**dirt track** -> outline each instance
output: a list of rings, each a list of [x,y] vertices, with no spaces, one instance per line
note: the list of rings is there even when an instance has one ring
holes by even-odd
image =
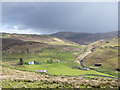
[[[75,61],[80,64],[79,60],[82,60],[91,53],[91,48],[88,49],[88,50],[85,48],[84,52],[79,54],[76,58],[76,60]]]

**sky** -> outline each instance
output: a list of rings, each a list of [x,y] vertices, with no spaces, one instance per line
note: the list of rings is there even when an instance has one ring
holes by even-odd
[[[116,2],[3,2],[2,5],[2,30],[1,32],[13,33],[28,34],[49,34],[59,32],[78,32],[97,33],[101,33],[106,32],[117,31],[118,29],[118,3]]]

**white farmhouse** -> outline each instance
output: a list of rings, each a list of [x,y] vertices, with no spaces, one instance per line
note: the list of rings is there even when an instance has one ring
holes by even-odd
[[[28,65],[34,65],[36,63],[34,61],[30,61],[29,60]]]

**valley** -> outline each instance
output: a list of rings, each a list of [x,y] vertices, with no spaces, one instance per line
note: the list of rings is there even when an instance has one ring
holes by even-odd
[[[60,88],[67,87],[65,88],[74,87],[76,88],[81,87],[92,87],[90,88],[97,87],[113,87],[118,88],[118,84],[119,72],[115,69],[119,69],[118,64],[118,40],[117,35],[116,37],[114,33],[112,34],[110,33],[109,37],[105,37],[101,38],[96,41],[92,40],[86,43],[82,43],[82,44],[76,42],[76,41],[65,38],[59,38],[59,35],[56,37],[52,35],[46,35],[24,34],[16,34],[2,33],[2,35],[0,38],[2,38],[2,60],[1,65],[3,69],[2,74],[1,80],[3,81],[3,88],[5,88],[5,85],[6,79],[8,84],[6,88],[12,87],[16,88],[16,87],[32,87],[29,85],[34,83],[33,87],[50,88]],[[83,60],[84,66],[90,69],[88,70],[81,70],[82,66],[80,64],[80,60]],[[47,73],[44,73],[36,72],[36,70],[47,70]],[[24,62],[23,65],[19,65],[20,59],[21,57]],[[97,85],[91,85],[94,84],[94,80],[96,80],[95,82],[101,81],[102,82]],[[34,61],[38,64],[35,64],[29,65],[28,62],[32,62]],[[96,68],[95,64],[101,64],[102,66]],[[110,83],[105,85],[104,85],[104,80],[108,81]],[[17,82],[21,82],[21,85],[15,85],[19,83]],[[73,81],[78,85],[73,85]],[[27,78],[32,77],[28,81]],[[111,84],[114,84],[111,82],[114,82],[115,86]],[[83,36],[81,36],[77,39],[79,39]],[[87,41],[90,37],[88,35],[88,37]],[[13,70],[14,74],[11,73]],[[28,75],[29,72],[31,76]],[[68,80],[73,80],[69,83],[70,81]],[[81,80],[81,82],[77,81]],[[60,79],[63,78],[62,80]],[[62,83],[57,83],[60,82]],[[25,86],[24,85],[26,82]]]

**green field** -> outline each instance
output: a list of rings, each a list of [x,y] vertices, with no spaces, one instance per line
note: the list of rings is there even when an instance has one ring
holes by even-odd
[[[82,70],[72,69],[72,67],[70,67],[62,63],[58,63],[54,64],[49,64],[35,65],[25,65],[25,67],[26,69],[31,71],[42,70],[48,70],[48,73],[54,75],[64,75],[73,76],[77,76],[87,74],[104,75],[102,76],[112,76],[110,75],[109,75],[102,73],[97,72],[93,70],[87,70],[89,71]]]
[[[7,67],[19,70],[25,71],[36,72],[36,70],[46,70],[49,72],[47,74],[58,75],[62,75],[65,76],[63,75],[68,76],[76,76],[90,74],[99,75],[103,76],[116,77],[108,74],[107,74],[95,71],[96,70],[88,70],[88,71],[76,69],[72,69],[71,65],[73,64],[70,65],[70,63],[68,64],[69,63],[64,63],[60,62],[62,63],[57,63],[49,64],[45,63],[37,65],[28,65],[18,66],[20,65],[16,66],[10,66],[10,64],[4,63],[6,64],[2,66]]]

